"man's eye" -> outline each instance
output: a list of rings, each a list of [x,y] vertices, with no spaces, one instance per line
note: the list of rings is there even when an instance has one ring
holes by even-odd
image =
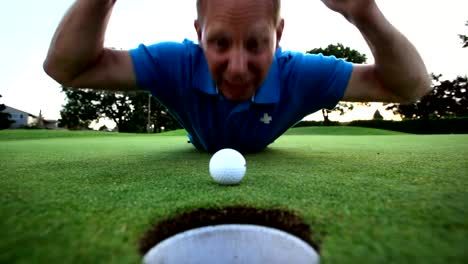
[[[254,40],[248,40],[246,46],[247,46],[247,50],[252,51],[258,51],[259,46],[258,41]]]
[[[246,44],[246,49],[251,52],[257,52],[261,51],[262,47],[264,46],[263,43],[256,39],[251,39],[253,40],[248,40]]]
[[[216,40],[216,45],[218,49],[226,49],[228,47],[229,43],[227,39],[221,38],[223,39],[220,39]]]

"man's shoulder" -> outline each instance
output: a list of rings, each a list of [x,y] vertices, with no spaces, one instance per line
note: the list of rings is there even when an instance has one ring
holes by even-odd
[[[181,45],[185,46],[186,50],[192,53],[198,53],[203,52],[203,51],[198,43],[196,43],[193,41],[189,39],[184,39],[181,43]]]
[[[149,45],[142,44],[137,48],[130,50],[130,54],[133,61],[134,71],[136,75],[138,86],[145,90],[149,90],[156,94],[160,95],[167,91],[174,91],[178,89],[170,89],[160,88],[163,87],[190,87],[193,78],[197,76],[197,69],[204,65],[204,59],[203,52],[199,45],[187,39],[180,42],[170,41],[160,42]]]
[[[201,47],[196,43],[188,39],[184,39],[184,40],[180,42],[174,41],[163,41],[147,45],[148,44],[140,44],[137,48],[130,50],[131,55],[149,56],[154,58],[157,57],[162,57],[169,56],[167,57],[182,56],[188,56],[199,55],[202,51]]]
[[[300,71],[302,72],[304,69],[308,69],[307,72],[322,71],[327,70],[331,70],[344,64],[351,65],[353,64],[341,58],[337,58],[334,56],[329,56],[321,54],[316,54],[301,52],[285,50],[278,48],[275,54],[275,59],[278,65],[281,72]]]
[[[278,62],[283,63],[294,62],[296,61],[307,60],[315,62],[319,62],[321,59],[329,57],[321,54],[313,54],[296,51],[288,50],[283,50],[282,48],[278,48],[275,53],[275,57]]]

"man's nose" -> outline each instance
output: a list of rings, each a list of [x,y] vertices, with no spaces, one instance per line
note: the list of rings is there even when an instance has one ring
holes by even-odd
[[[246,51],[244,49],[240,48],[235,48],[237,49],[232,49],[230,53],[229,58],[227,70],[230,76],[238,80],[243,79],[248,69],[248,55]]]

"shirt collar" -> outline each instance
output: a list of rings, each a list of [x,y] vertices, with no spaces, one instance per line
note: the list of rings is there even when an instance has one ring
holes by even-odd
[[[203,50],[199,47],[196,52],[194,59],[192,71],[193,77],[193,86],[206,94],[215,95],[217,94],[217,91],[215,83],[211,76],[205,56]]]
[[[281,53],[281,48],[278,48],[276,52],[271,66],[268,74],[266,78],[260,86],[256,93],[252,98],[252,102],[259,104],[271,104],[278,103],[280,98],[280,88],[281,82],[279,66],[277,60],[278,55]]]
[[[266,78],[259,88],[256,93],[251,99],[252,102],[258,104],[273,104],[279,102],[280,94],[280,75],[279,66],[277,60],[278,55],[282,52],[280,47],[277,50],[268,74]],[[205,56],[201,48],[200,48],[198,53],[195,57],[193,72],[193,86],[199,90],[207,94],[214,95],[218,94],[218,92],[214,81],[211,76]]]

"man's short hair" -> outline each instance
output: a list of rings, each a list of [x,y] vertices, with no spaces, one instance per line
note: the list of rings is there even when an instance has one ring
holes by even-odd
[[[280,14],[281,4],[281,0],[271,0],[273,5],[273,12],[275,24],[278,25],[280,21]],[[196,2],[197,14],[197,18],[200,23],[201,23],[202,19],[201,15],[203,10],[203,4],[205,0],[197,0]]]

